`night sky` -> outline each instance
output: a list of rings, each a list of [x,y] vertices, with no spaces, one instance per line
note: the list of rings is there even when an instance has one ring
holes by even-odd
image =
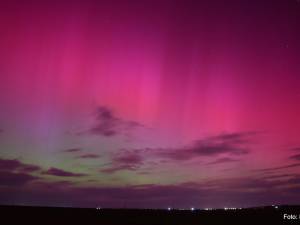
[[[174,0],[66,1],[12,1],[0,2],[0,204],[88,207],[186,208],[195,207],[242,207],[277,204],[300,204],[300,1],[294,0],[179,1]]]

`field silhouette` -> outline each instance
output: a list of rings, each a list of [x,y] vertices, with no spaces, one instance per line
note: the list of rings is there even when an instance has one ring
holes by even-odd
[[[300,219],[284,219],[284,214],[289,215],[295,215],[298,217],[300,213],[300,206],[271,206],[251,208],[241,209],[227,209],[203,210],[197,209],[193,210],[179,210],[173,209],[169,210],[157,209],[105,209],[81,208],[40,207],[20,206],[0,206],[2,221],[5,221],[5,224],[42,224],[61,225],[65,224],[72,225],[76,224],[89,225],[173,225],[187,225],[220,224],[270,224],[298,224]]]

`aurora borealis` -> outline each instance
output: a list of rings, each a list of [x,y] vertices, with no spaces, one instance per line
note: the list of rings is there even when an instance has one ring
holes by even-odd
[[[196,207],[242,207],[273,204],[300,204],[300,2],[295,0],[187,1],[176,0],[150,1],[145,0],[83,1],[12,1],[0,2],[0,204],[96,207],[135,207],[139,208]]]

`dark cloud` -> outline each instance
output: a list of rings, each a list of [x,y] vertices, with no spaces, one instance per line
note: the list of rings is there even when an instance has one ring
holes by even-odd
[[[40,171],[41,169],[39,166],[35,165],[28,165],[24,166],[21,170],[24,172],[29,172]]]
[[[291,159],[300,161],[300,154],[295,154],[297,155],[293,155],[289,157]]]
[[[206,156],[214,155],[218,155],[224,153],[229,153],[235,155],[240,155],[247,154],[249,151],[246,146],[249,142],[250,134],[248,133],[233,133],[231,134],[227,134],[206,138],[208,139],[197,140],[191,150],[198,155],[208,155]]]
[[[39,178],[25,173],[18,173],[6,171],[0,171],[0,186],[22,186],[34,180],[36,180]]]
[[[96,154],[88,153],[87,154],[83,154],[76,157],[76,158],[87,159],[93,159],[100,158],[100,155]]]
[[[234,155],[239,156],[244,155],[249,153],[249,146],[248,146],[251,142],[252,137],[257,133],[253,132],[243,132],[241,133],[237,133],[225,134],[214,136],[209,137],[195,141],[192,145],[186,147],[168,150],[160,149],[159,151],[162,156],[170,158],[176,160],[188,160],[196,157],[203,156],[211,157],[209,156],[216,156],[224,154],[228,155]]]
[[[56,176],[65,177],[79,177],[84,176],[87,174],[79,173],[75,173],[67,171],[62,170],[57,168],[52,167],[46,171],[43,172],[43,174]]]
[[[120,155],[117,155],[114,160],[115,160],[115,162],[122,164],[141,164],[142,162],[142,157],[140,155],[132,153],[133,152],[126,152],[126,151]]]
[[[30,164],[27,164],[23,163],[16,159],[0,159],[0,170],[3,171],[10,171],[27,172],[32,172],[41,170],[42,169],[38,166]]]
[[[206,164],[208,165],[212,165],[226,163],[239,162],[240,160],[227,157],[223,157],[225,158],[220,158],[216,160],[209,163]]]
[[[139,127],[143,127],[144,126],[134,121],[130,121],[124,120],[114,115],[113,111],[112,110],[108,108],[103,106],[99,106],[96,110],[95,115],[95,120],[96,118],[95,124],[88,132],[88,133],[96,135],[100,135],[108,137],[126,133],[129,130]]]
[[[120,121],[120,119],[115,117],[112,112],[112,111],[105,107],[101,106],[96,109],[96,124],[90,129],[90,133],[99,135],[108,136],[112,136],[117,134],[117,127]]]
[[[300,166],[300,163],[295,163],[293,164],[286,165],[284,166],[274,167],[259,169],[254,170],[254,171],[259,172],[264,172],[275,171],[285,169],[291,168],[298,167]]]
[[[296,147],[294,148],[289,149],[292,151],[300,151],[300,147]]]
[[[125,150],[123,149],[118,153],[113,156],[111,166],[101,169],[101,172],[109,173],[113,173],[117,171],[124,170],[129,170],[134,171],[140,168],[144,163],[144,161],[150,158],[166,158],[173,161],[181,161],[188,160],[201,157],[216,157],[221,156],[222,158],[216,160],[208,164],[215,164],[224,163],[235,162],[239,161],[241,156],[249,153],[249,149],[248,146],[251,142],[251,137],[256,134],[253,132],[245,132],[243,133],[238,133],[224,134],[216,136],[209,137],[195,141],[192,145],[186,147],[170,148],[151,148],[139,149]],[[233,158],[229,156],[235,156]]]
[[[248,131],[250,132],[241,132],[229,133],[225,133],[218,135],[206,138],[209,140],[219,142],[226,142],[230,143],[231,142],[235,144],[241,144],[248,143],[252,140],[248,139],[253,136],[258,134],[258,132]]]
[[[284,173],[286,174],[279,174],[271,175],[267,175],[262,178],[266,179],[275,179],[284,178],[293,177],[296,175],[294,174],[290,174]]]
[[[102,171],[100,172],[109,173],[113,173],[122,170],[131,170],[133,171],[138,169],[142,165],[144,160],[140,153],[139,155],[139,150],[134,150],[130,151],[126,150],[121,150],[118,154],[114,155],[112,161],[111,166],[100,170]]]
[[[76,154],[75,159],[76,158],[87,159],[100,158],[100,155],[92,153],[88,153],[82,154],[82,152],[83,150],[80,148],[71,148],[69,149],[63,150],[63,152],[70,153],[74,153]],[[80,155],[77,154],[76,153],[81,153]]]
[[[114,165],[110,167],[105,168],[100,170],[100,172],[105,173],[114,173],[120,171],[126,170],[133,171],[137,170],[138,168],[137,166],[128,164],[123,164],[125,165]]]
[[[0,129],[0,133],[3,133],[5,131],[2,129]]]
[[[68,153],[79,152],[83,150],[79,148],[78,148],[72,148],[68,149],[62,151]]]

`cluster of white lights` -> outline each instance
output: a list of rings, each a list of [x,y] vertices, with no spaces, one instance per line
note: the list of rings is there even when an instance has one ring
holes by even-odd
[[[203,210],[209,211],[213,210],[213,208],[206,208]]]
[[[224,210],[236,210],[238,208],[232,207],[228,207],[230,208],[226,207],[225,206]]]
[[[243,208],[229,207],[224,207],[224,210],[240,210]],[[217,210],[217,208],[203,208],[205,209],[201,209],[207,211]],[[192,208],[191,206],[190,211],[194,211],[196,210],[193,206]],[[168,207],[167,210],[169,211],[174,210],[172,209],[174,208]],[[186,209],[178,208],[180,209],[174,209],[175,210],[188,210]],[[272,206],[277,209],[279,207],[274,205]]]
[[[170,211],[173,209],[170,207],[168,207],[167,210]],[[193,207],[191,207],[190,210],[193,211],[196,209]],[[179,208],[181,209],[177,209],[180,210],[187,210],[185,209]]]
[[[96,210],[100,210],[102,208],[100,207],[96,207]]]

